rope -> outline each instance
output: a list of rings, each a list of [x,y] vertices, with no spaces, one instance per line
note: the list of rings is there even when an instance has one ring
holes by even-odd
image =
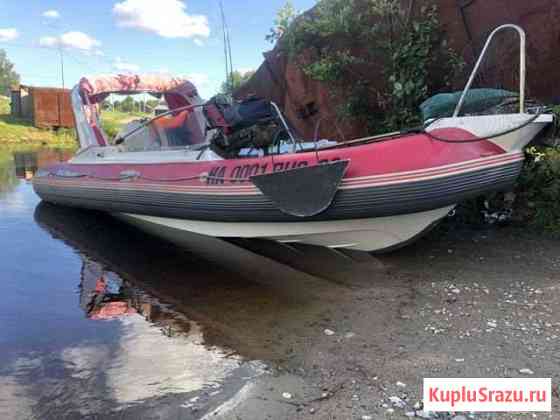
[[[442,117],[434,119],[427,124],[420,127],[414,127],[402,130],[403,131],[388,134],[385,136],[374,138],[367,138],[360,142],[353,143],[355,144],[365,144],[380,143],[390,141],[399,140],[406,136],[417,133],[426,135],[435,141],[454,144],[475,143],[503,136],[522,129],[535,121],[542,115],[545,113],[545,109],[539,108],[539,112],[522,124],[518,126],[499,132],[479,138],[475,138],[459,140],[447,139],[433,134],[427,131],[427,128],[436,122],[448,117]],[[336,145],[324,147],[320,150],[325,150],[337,148],[343,148],[349,145],[342,143]]]
[[[62,178],[90,178],[105,181],[123,181],[131,179],[138,179],[155,182],[180,182],[203,179],[208,179],[220,181],[225,181],[239,183],[248,182],[252,182],[250,178],[242,178],[220,177],[203,174],[193,176],[176,178],[154,178],[141,175],[125,175],[118,177],[105,177],[89,174],[78,173],[70,175],[64,175],[51,172],[48,172],[47,175]]]
[[[487,135],[482,138],[477,138],[458,140],[444,139],[446,138],[439,137],[427,131],[426,129],[435,122],[443,118],[436,119],[425,125],[421,131],[424,134],[436,141],[447,143],[456,143],[460,144],[467,143],[473,143],[496,138],[509,134],[522,129],[527,126],[531,124],[539,118],[544,112],[543,110],[539,109],[539,111],[531,118],[526,121],[522,124],[516,127],[505,130],[501,132],[495,133],[491,135]]]

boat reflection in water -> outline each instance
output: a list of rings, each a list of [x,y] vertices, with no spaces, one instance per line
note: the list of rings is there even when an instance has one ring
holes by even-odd
[[[41,149],[37,151],[19,151],[13,152],[13,158],[15,169],[16,177],[20,179],[31,180],[38,169],[38,168],[61,162],[65,162],[73,156],[74,152],[70,149]]]
[[[131,318],[130,312],[135,311],[153,321],[161,321],[160,317],[172,314],[175,320],[183,316],[204,326],[204,342],[213,346],[231,348],[247,358],[272,359],[278,358],[275,333],[271,326],[323,311],[327,298],[340,299],[341,291],[339,287],[228,242],[200,235],[192,235],[190,247],[184,248],[148,235],[103,213],[77,209],[41,202],[35,209],[35,221],[53,236],[77,250],[83,261],[80,306],[87,316],[93,319],[111,318],[122,312],[122,319]],[[157,306],[153,302],[166,302]],[[273,253],[281,255],[276,248]]]
[[[119,323],[119,333],[115,344],[84,343],[64,350],[63,357],[65,363],[73,372],[53,389],[58,395],[56,404],[43,397],[41,414],[35,418],[56,418],[52,414],[68,412],[69,405],[76,409],[76,401],[81,401],[78,409],[81,415],[98,413],[102,410],[127,409],[127,415],[175,417],[180,418],[191,415],[194,404],[200,413],[218,406],[241,389],[248,379],[263,373],[262,363],[245,361],[228,347],[208,344],[202,326],[167,302],[163,303],[143,286],[154,292],[146,278],[159,279],[154,274],[143,269],[148,265],[158,268],[145,258],[141,262],[132,244],[127,255],[124,242],[138,239],[127,235],[129,229],[119,230],[119,223],[106,216],[98,215],[108,220],[100,221],[96,214],[41,203],[35,210],[35,221],[45,230],[77,251],[82,261],[81,277],[79,288],[79,305],[86,317],[102,326],[107,322]],[[166,248],[164,243],[154,242],[153,246]],[[120,267],[111,270],[116,260]],[[96,390],[95,383],[104,385]],[[78,378],[80,383],[88,386],[75,385]],[[162,297],[168,292],[161,291]],[[151,254],[157,256],[158,250]]]
[[[158,326],[163,333],[168,336],[176,336],[180,334],[188,334],[191,330],[192,323],[182,314],[164,307],[161,303],[115,273],[106,269],[103,265],[83,255],[83,265],[81,273],[80,294],[80,306],[87,318],[94,320],[113,320],[138,314],[151,324]]]
[[[105,271],[101,265],[84,257],[83,262],[82,275],[80,287],[80,305],[88,318],[95,320],[107,320],[114,319],[119,317],[139,313],[133,306],[134,296],[130,288],[125,287],[123,280],[114,273]]]
[[[13,156],[15,164],[15,170],[17,178],[22,179],[31,180],[33,176],[36,172],[38,168],[37,152],[15,152]]]

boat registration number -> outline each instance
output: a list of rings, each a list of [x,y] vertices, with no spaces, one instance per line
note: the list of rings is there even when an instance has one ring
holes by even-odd
[[[245,182],[252,176],[261,175],[268,173],[272,173],[305,167],[315,163],[317,161],[296,160],[292,161],[259,163],[240,165],[231,167],[227,166],[216,166],[209,171],[206,181],[207,185],[222,185],[226,183],[235,184]],[[320,164],[340,160],[340,158],[318,160]]]

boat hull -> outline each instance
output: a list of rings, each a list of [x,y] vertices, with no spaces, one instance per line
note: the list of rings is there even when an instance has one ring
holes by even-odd
[[[403,246],[415,240],[428,231],[451,212],[455,205],[424,212],[394,216],[364,219],[306,222],[267,222],[259,223],[211,222],[195,220],[176,219],[132,214],[116,213],[114,216],[146,232],[183,246],[192,244],[192,235],[202,235],[227,238],[269,239],[284,243],[296,243],[373,252],[389,251]]]
[[[43,200],[56,204],[99,210],[116,215],[151,232],[180,243],[188,232],[220,237],[265,238],[286,242],[300,242],[331,247],[376,251],[394,248],[409,242],[438,222],[459,202],[485,193],[511,190],[522,169],[524,158],[523,148],[551,119],[541,115],[532,122],[529,115],[508,115],[443,119],[432,123],[430,133],[405,134],[379,141],[373,138],[321,150],[308,150],[271,156],[240,157],[235,159],[203,158],[204,151],[174,150],[147,152],[124,152],[117,147],[99,147],[83,150],[72,161],[38,171],[33,181],[34,189]],[[287,212],[253,182],[254,176],[308,173],[299,169],[338,161],[348,162],[327,209],[310,217],[299,217]],[[310,191],[313,186],[308,177],[300,183],[290,177],[295,189]],[[509,133],[485,140],[492,127]],[[320,177],[316,181],[318,186],[325,180]]]
[[[417,213],[445,207],[484,193],[511,188],[521,171],[524,159],[522,152],[499,155],[431,169],[388,175],[365,177],[343,181],[331,206],[325,211],[313,217],[305,218],[306,222],[315,221],[342,220],[374,218]],[[296,222],[302,219],[283,213],[272,201],[252,187],[213,189],[202,191],[187,186],[169,185],[157,185],[146,182],[102,182],[69,177],[65,179],[46,177],[34,179],[35,191],[45,200],[58,204],[100,210],[112,213],[128,213],[179,219],[219,222]]]

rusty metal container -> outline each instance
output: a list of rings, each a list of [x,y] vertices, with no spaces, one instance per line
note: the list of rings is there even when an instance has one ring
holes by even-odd
[[[70,90],[66,89],[28,86],[21,85],[19,88],[12,91],[12,102],[11,111],[14,116],[32,121],[33,125],[40,128],[72,128],[75,126],[73,113],[71,103]]]

